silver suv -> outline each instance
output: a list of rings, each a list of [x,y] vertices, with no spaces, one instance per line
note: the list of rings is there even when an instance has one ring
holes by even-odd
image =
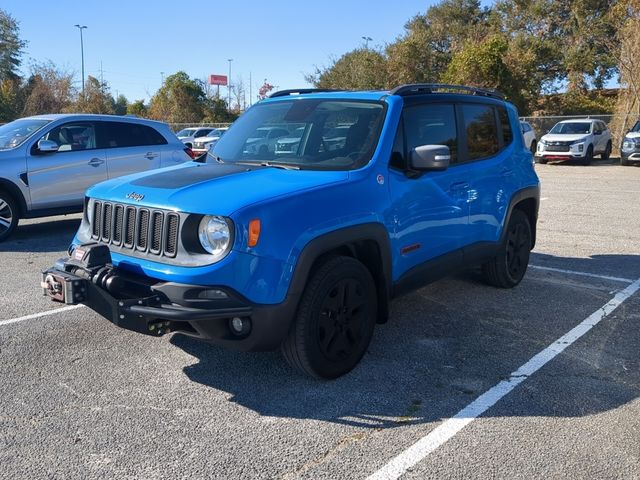
[[[0,241],[6,239],[16,227],[19,219],[82,212],[84,195],[87,188],[101,181],[129,174],[181,163],[192,160],[184,145],[165,123],[135,118],[105,115],[60,114],[28,117],[0,126]]]

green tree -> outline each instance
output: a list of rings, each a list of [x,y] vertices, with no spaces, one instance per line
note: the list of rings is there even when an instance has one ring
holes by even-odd
[[[127,114],[128,105],[128,101],[126,97],[122,94],[121,94],[119,95],[118,95],[114,103],[114,113],[117,115],[123,115]]]
[[[323,70],[317,69],[315,73],[307,76],[307,80],[319,88],[330,88],[352,90],[374,90],[387,88],[388,84],[387,75],[387,64],[385,56],[381,52],[366,48],[359,48],[345,54],[331,65]]]
[[[76,104],[72,108],[77,112],[101,114],[113,114],[115,111],[115,103],[113,98],[109,92],[108,84],[92,76],[88,76],[85,85],[84,95],[80,95]]]
[[[150,117],[156,119],[172,123],[197,123],[202,121],[205,116],[207,104],[207,100],[201,82],[191,78],[185,72],[181,71],[167,77],[161,87],[151,99],[148,112]]]
[[[127,105],[126,113],[130,115],[135,115],[141,117],[147,116],[147,106],[145,105],[143,100],[137,100]]]
[[[20,77],[18,70],[21,64],[21,58],[26,42],[20,39],[19,34],[19,24],[11,15],[0,8],[0,81],[10,80],[17,81]]]
[[[31,66],[31,74],[23,88],[24,101],[23,116],[52,113],[59,113],[70,108],[75,94],[73,86],[73,75],[66,71],[59,69],[56,65],[51,62],[44,62],[42,63],[36,63]]]

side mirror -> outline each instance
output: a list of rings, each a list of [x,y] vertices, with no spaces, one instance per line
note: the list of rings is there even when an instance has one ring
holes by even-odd
[[[57,143],[53,141],[50,140],[40,139],[37,144],[37,148],[40,153],[54,153],[58,151],[59,147]]]
[[[421,145],[412,149],[410,156],[410,165],[411,169],[419,171],[441,171],[446,170],[449,166],[451,158],[449,146],[443,145]]]

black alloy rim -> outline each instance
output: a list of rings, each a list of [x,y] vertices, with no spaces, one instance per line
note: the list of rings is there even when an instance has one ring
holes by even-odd
[[[323,355],[331,361],[339,361],[346,358],[359,347],[363,339],[367,318],[367,300],[364,286],[358,280],[349,278],[338,281],[329,291],[324,300],[320,311],[317,335],[319,346]]]
[[[522,273],[527,264],[527,257],[529,245],[529,240],[525,226],[521,223],[517,223],[509,232],[507,240],[507,265],[509,273],[512,279],[518,279]]]

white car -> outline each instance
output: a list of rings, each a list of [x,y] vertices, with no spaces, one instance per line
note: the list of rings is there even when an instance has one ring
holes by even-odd
[[[227,127],[212,129],[209,134],[203,137],[196,139],[191,147],[196,157],[205,154],[219,139],[228,129]]]
[[[176,135],[187,147],[192,148],[195,140],[199,138],[208,136],[215,129],[212,127],[189,127],[183,129],[176,133]]]
[[[246,141],[244,149],[244,153],[252,155],[265,155],[269,153],[274,153],[276,141],[281,138],[290,136],[290,132],[286,128],[278,127],[259,127]]]
[[[535,131],[529,123],[525,121],[520,122],[521,129],[524,139],[524,143],[526,147],[530,150],[532,154],[536,155],[535,154],[537,147],[537,139]]]
[[[637,121],[630,131],[626,133],[620,148],[621,152],[620,161],[621,165],[626,166],[630,165],[632,162],[636,163],[640,162],[640,121]]]
[[[553,161],[577,160],[588,166],[595,155],[600,155],[602,159],[608,159],[612,150],[611,134],[605,123],[599,120],[589,119],[573,119],[559,122],[545,135],[539,141],[535,156],[537,161],[542,164]]]

